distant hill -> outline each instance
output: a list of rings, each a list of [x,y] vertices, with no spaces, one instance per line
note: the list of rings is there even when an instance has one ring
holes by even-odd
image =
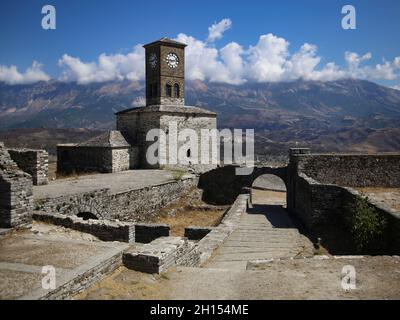
[[[276,152],[286,152],[287,147],[298,145],[308,145],[322,151],[352,150],[357,151],[400,151],[400,91],[381,86],[371,82],[359,80],[342,80],[330,82],[300,81],[280,83],[246,84],[238,86],[201,82],[186,82],[186,104],[199,106],[218,112],[218,125],[222,128],[255,128],[258,153],[264,153],[268,150]],[[81,128],[93,130],[102,130],[114,128],[115,120],[113,112],[143,104],[144,84],[139,82],[118,81],[85,85],[53,81],[24,85],[7,85],[0,82],[0,131],[15,128]]]

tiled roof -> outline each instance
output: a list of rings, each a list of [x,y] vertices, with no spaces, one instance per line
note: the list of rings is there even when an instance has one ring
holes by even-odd
[[[169,44],[175,46],[182,47],[186,47],[187,45],[183,43],[173,40],[172,40],[168,38],[164,37],[160,39],[150,43],[143,46],[144,48],[152,46],[158,44]]]
[[[102,134],[87,141],[78,144],[77,146],[86,147],[129,147],[130,145],[123,136],[120,131],[113,130]]]

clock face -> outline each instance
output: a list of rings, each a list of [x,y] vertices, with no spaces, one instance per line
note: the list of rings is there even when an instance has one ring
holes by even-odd
[[[169,53],[168,55],[167,53],[166,59],[165,59],[169,67],[174,69],[174,68],[178,67],[179,61],[179,60],[178,56],[174,53]]]
[[[149,63],[152,68],[155,68],[157,65],[157,57],[155,53],[152,53],[149,58]]]

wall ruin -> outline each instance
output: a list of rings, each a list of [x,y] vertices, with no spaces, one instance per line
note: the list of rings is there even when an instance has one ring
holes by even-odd
[[[33,200],[32,189],[32,179],[30,175],[22,171],[12,159],[2,143],[0,143],[0,228],[9,228],[31,223],[32,219]]]
[[[20,169],[27,173],[31,175],[34,185],[44,185],[48,184],[48,153],[44,150],[22,149],[8,149],[8,152],[13,161],[17,164]]]

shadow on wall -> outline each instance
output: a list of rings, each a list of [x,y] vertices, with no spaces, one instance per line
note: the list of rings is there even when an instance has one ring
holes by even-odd
[[[283,181],[286,186],[287,176],[287,167],[280,167],[276,168],[268,167],[255,167],[251,175],[236,175],[236,169],[240,166],[230,165],[214,169],[205,173],[200,176],[198,187],[203,190],[203,201],[209,204],[218,205],[226,205],[233,204],[239,194],[245,193],[249,193],[248,189],[252,186],[254,181],[259,177],[266,174],[271,174],[276,176],[283,180]]]
[[[76,217],[83,218],[83,220],[87,220],[91,219],[94,220],[98,220],[97,216],[90,212],[81,212],[76,215],[78,216]]]
[[[243,182],[243,177],[241,178],[235,175],[235,170],[236,166],[225,166],[210,171],[205,173],[200,176],[198,187],[203,190],[202,200],[206,203],[216,205],[229,205],[233,203],[237,197],[242,191],[244,183]]]

